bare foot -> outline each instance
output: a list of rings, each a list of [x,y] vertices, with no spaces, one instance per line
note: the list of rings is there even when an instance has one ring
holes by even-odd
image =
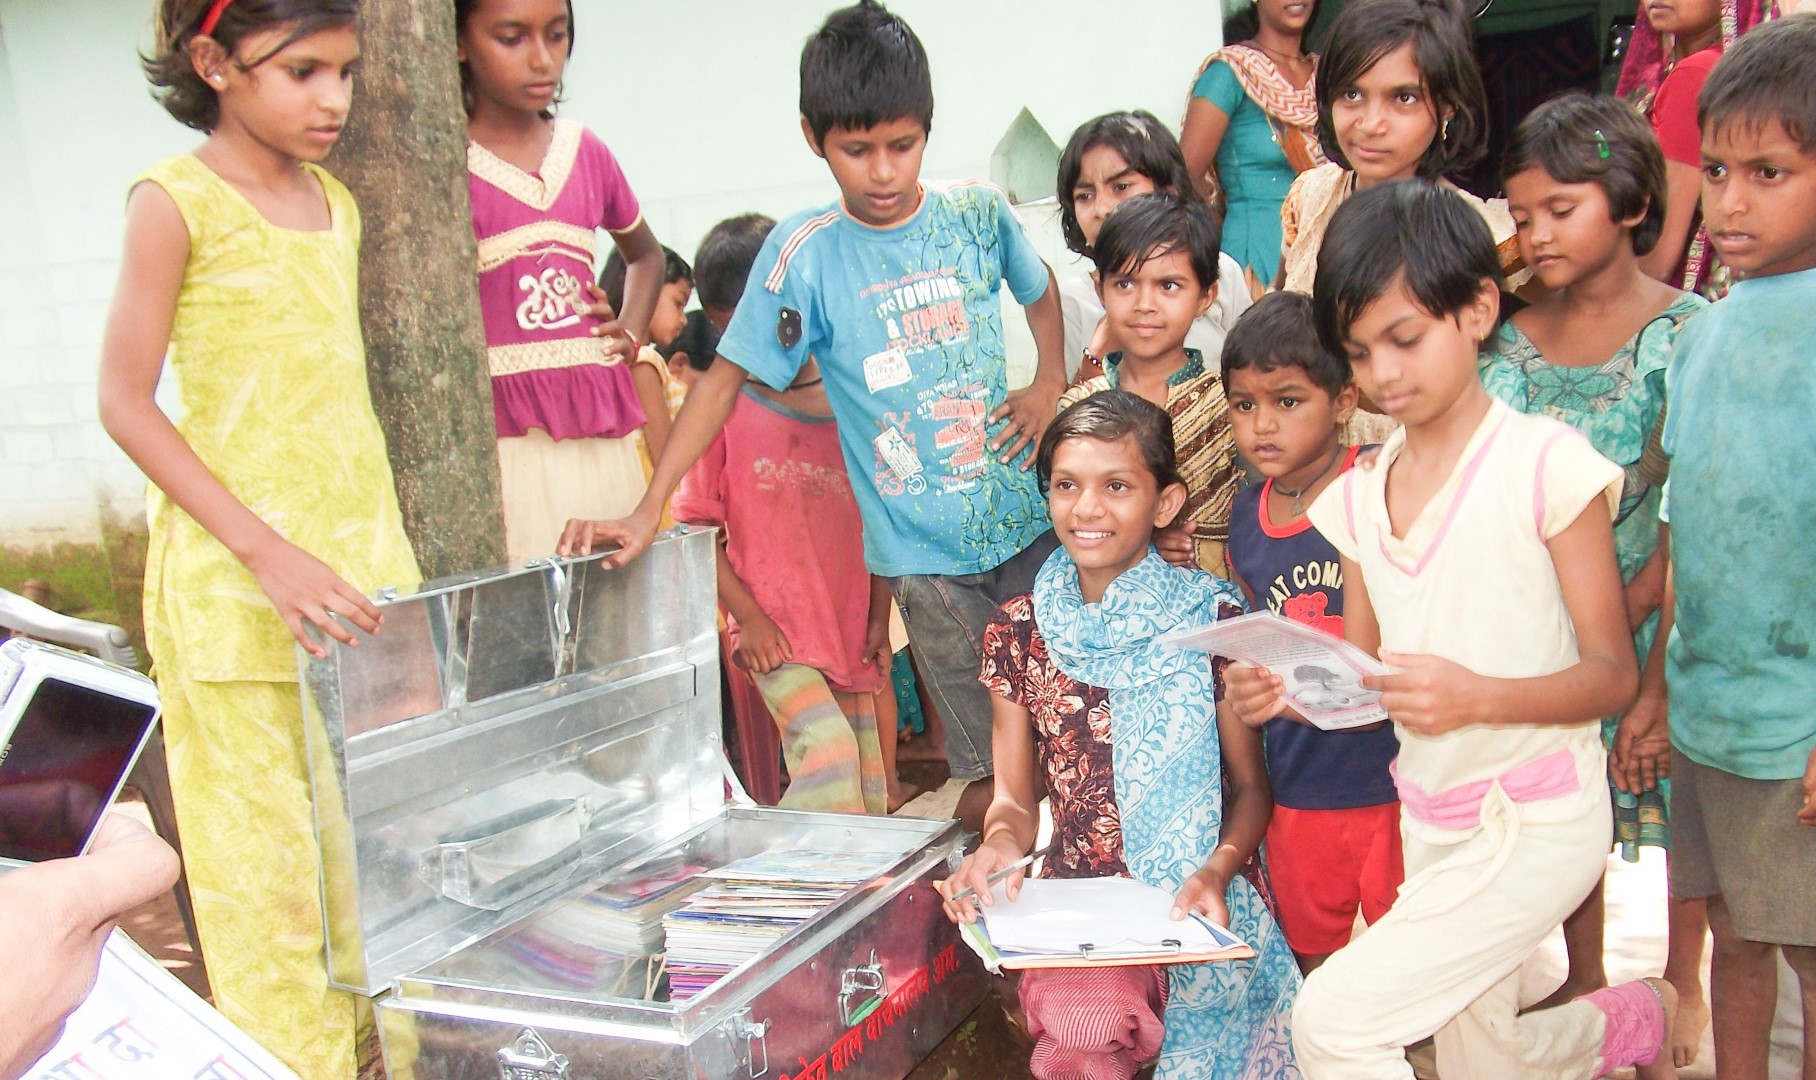
[[[904,805],[923,793],[922,789],[915,785],[903,782],[893,786],[887,796],[887,813],[894,814]]]
[[[1604,988],[1607,984],[1605,974],[1600,979],[1576,981],[1568,977],[1560,987],[1547,997],[1523,1010],[1521,1012],[1534,1012],[1565,1004],[1594,991]]]
[[[1680,997],[1677,1004],[1670,1042],[1674,1064],[1679,1069],[1687,1067],[1695,1062],[1699,1053],[1702,1036],[1710,1021],[1710,1011],[1705,999],[1699,994],[1693,997]]]
[[[1658,993],[1663,1005],[1664,1030],[1658,1051],[1650,1064],[1635,1064],[1635,1080],[1677,1080],[1677,1071],[1674,1062],[1673,1039],[1674,1023],[1678,1007],[1678,995],[1674,987],[1662,978],[1650,978],[1643,980]]]

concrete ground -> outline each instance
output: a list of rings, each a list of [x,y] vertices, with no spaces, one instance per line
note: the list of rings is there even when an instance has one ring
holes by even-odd
[[[1662,971],[1665,943],[1665,861],[1661,853],[1648,848],[1640,864],[1628,864],[1615,857],[1610,858],[1607,891],[1606,967],[1611,980],[1620,981]],[[1006,1020],[1002,1002],[993,994],[909,1076],[909,1080],[1025,1080],[1030,1042]],[[198,994],[207,995],[206,974],[187,941],[172,898],[167,894],[123,918],[121,926]],[[947,782],[943,762],[903,760],[899,768],[904,779],[927,792],[902,808],[901,813],[929,817],[949,817],[961,785]],[[1796,1080],[1801,1024],[1795,1005],[1794,979],[1781,963],[1780,997],[1771,1080]],[[1561,934],[1555,935],[1527,973],[1526,994],[1531,1001],[1542,997],[1563,980],[1564,958]],[[1710,1080],[1714,1077],[1712,1044],[1706,1033],[1697,1063],[1679,1074],[1686,1080]],[[121,809],[145,819],[142,805],[126,802]]]

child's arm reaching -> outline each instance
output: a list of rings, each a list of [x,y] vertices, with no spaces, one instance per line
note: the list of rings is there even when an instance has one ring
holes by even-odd
[[[1056,413],[1058,400],[1065,389],[1064,326],[1057,285],[1050,268],[1046,268],[1047,288],[1038,299],[1024,309],[1028,325],[1034,337],[1037,350],[1036,372],[1031,385],[1008,394],[1004,403],[991,413],[989,420],[992,424],[1007,421],[1002,431],[990,445],[992,452],[1000,452],[1002,461],[1010,464],[1025,448],[1030,451],[1021,466],[1025,470],[1034,467],[1033,448]]]
[[[1259,848],[1271,819],[1273,799],[1265,765],[1263,742],[1260,732],[1219,710],[1218,731],[1224,774],[1224,815],[1217,845],[1202,867],[1187,880],[1179,891],[1172,915],[1178,920],[1194,909],[1223,927],[1230,925],[1226,896],[1228,886]]]
[[[1530,725],[1573,724],[1626,711],[1636,697],[1638,674],[1614,550],[1612,520],[1607,504],[1598,498],[1548,542],[1565,604],[1577,635],[1578,663],[1550,675],[1516,679],[1484,677],[1442,657],[1378,652],[1382,660],[1398,670],[1394,674],[1364,677],[1363,686],[1382,691],[1382,705],[1396,723],[1419,734],[1437,735],[1471,725]],[[1345,624],[1353,617],[1346,590]]]
[[[864,659],[874,664],[887,684],[890,676],[893,654],[890,639],[890,610],[893,603],[893,595],[887,578],[877,575],[870,575],[871,586]]]
[[[586,555],[608,541],[620,546],[605,562],[614,567],[622,567],[646,550],[657,531],[662,509],[685,473],[698,460],[727,421],[747,376],[745,369],[720,355],[692,386],[669,434],[668,442],[656,463],[648,488],[634,511],[627,518],[608,520],[570,519],[558,544],[557,553],[562,556]]]
[[[977,850],[967,856],[950,878],[933,883],[944,899],[945,914],[954,922],[974,922],[978,904],[989,906],[993,901],[988,876],[1026,856],[1037,840],[1039,826],[1035,752],[1032,717],[1027,709],[994,693],[991,697],[993,724],[992,745],[995,795],[986,812],[981,842]],[[1003,882],[1006,897],[1012,901],[1018,896],[1024,875],[1018,870]],[[968,887],[975,892],[975,900],[955,901],[951,898]]]
[[[163,366],[190,249],[188,230],[172,197],[154,182],[136,186],[128,201],[125,245],[119,282],[105,329],[99,385],[99,416],[107,432],[158,488],[246,565],[298,642],[317,658],[327,653],[305,630],[305,623],[351,647],[357,638],[332,618],[337,613],[368,633],[377,633],[383,616],[371,602],[324,563],[287,540],[241,503],[205,465],[155,402],[154,395]]]

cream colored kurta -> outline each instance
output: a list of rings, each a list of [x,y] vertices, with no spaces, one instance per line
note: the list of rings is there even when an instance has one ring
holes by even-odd
[[[1391,912],[1309,976],[1294,1016],[1295,1048],[1306,1080],[1401,1080],[1413,1076],[1400,1047],[1435,1033],[1442,1075],[1583,1080],[1599,1075],[1606,1020],[1595,1004],[1582,1000],[1520,1017],[1519,970],[1599,878],[1612,833],[1599,724],[1595,719],[1569,726],[1473,727],[1431,738],[1400,729],[1399,781],[1434,795],[1472,782],[1487,781],[1479,819],[1467,827],[1440,828],[1403,814],[1407,879]],[[1600,498],[1615,507],[1622,487],[1622,470],[1596,453],[1580,433],[1554,420],[1517,414],[1496,399],[1446,482],[1399,538],[1392,535],[1384,485],[1406,438],[1402,429],[1390,438],[1371,469],[1353,468],[1329,488],[1309,511],[1314,523],[1342,554],[1359,565],[1386,651],[1443,656],[1483,675],[1513,679],[1551,674],[1577,662],[1577,642],[1547,543]],[[1498,780],[1518,767],[1558,756],[1575,771],[1575,790],[1522,802]]]

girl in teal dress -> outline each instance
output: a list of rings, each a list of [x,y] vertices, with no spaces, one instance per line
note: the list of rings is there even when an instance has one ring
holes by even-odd
[[[1583,431],[1599,453],[1625,468],[1626,479],[1615,527],[1616,550],[1638,653],[1645,662],[1639,699],[1625,715],[1605,718],[1618,843],[1626,861],[1638,862],[1640,846],[1669,847],[1668,762],[1662,647],[1671,614],[1662,610],[1667,553],[1661,543],[1659,514],[1665,463],[1654,443],[1666,408],[1666,374],[1677,333],[1707,302],[1646,277],[1637,262],[1660,236],[1666,195],[1663,159],[1651,131],[1630,107],[1615,98],[1573,94],[1535,109],[1514,134],[1507,161],[1507,194],[1521,253],[1552,293],[1509,319],[1481,354],[1480,371],[1487,390],[1522,412],[1549,415]],[[1693,1054],[1706,1015],[1698,979],[1704,923],[1699,901],[1672,901],[1671,948],[1665,975],[1681,995],[1673,1057]],[[1566,1000],[1606,984],[1602,966],[1602,898],[1600,886],[1565,925],[1571,971],[1554,1000]]]
[[[1316,133],[1317,107],[1313,83],[1317,57],[1303,50],[1304,35],[1316,11],[1314,0],[1258,0],[1226,22],[1224,40],[1234,43],[1208,56],[1192,86],[1180,140],[1190,174],[1206,193],[1219,192],[1225,216],[1223,247],[1244,269],[1253,292],[1273,282],[1279,266],[1282,243],[1280,208],[1297,174],[1325,161]]]

